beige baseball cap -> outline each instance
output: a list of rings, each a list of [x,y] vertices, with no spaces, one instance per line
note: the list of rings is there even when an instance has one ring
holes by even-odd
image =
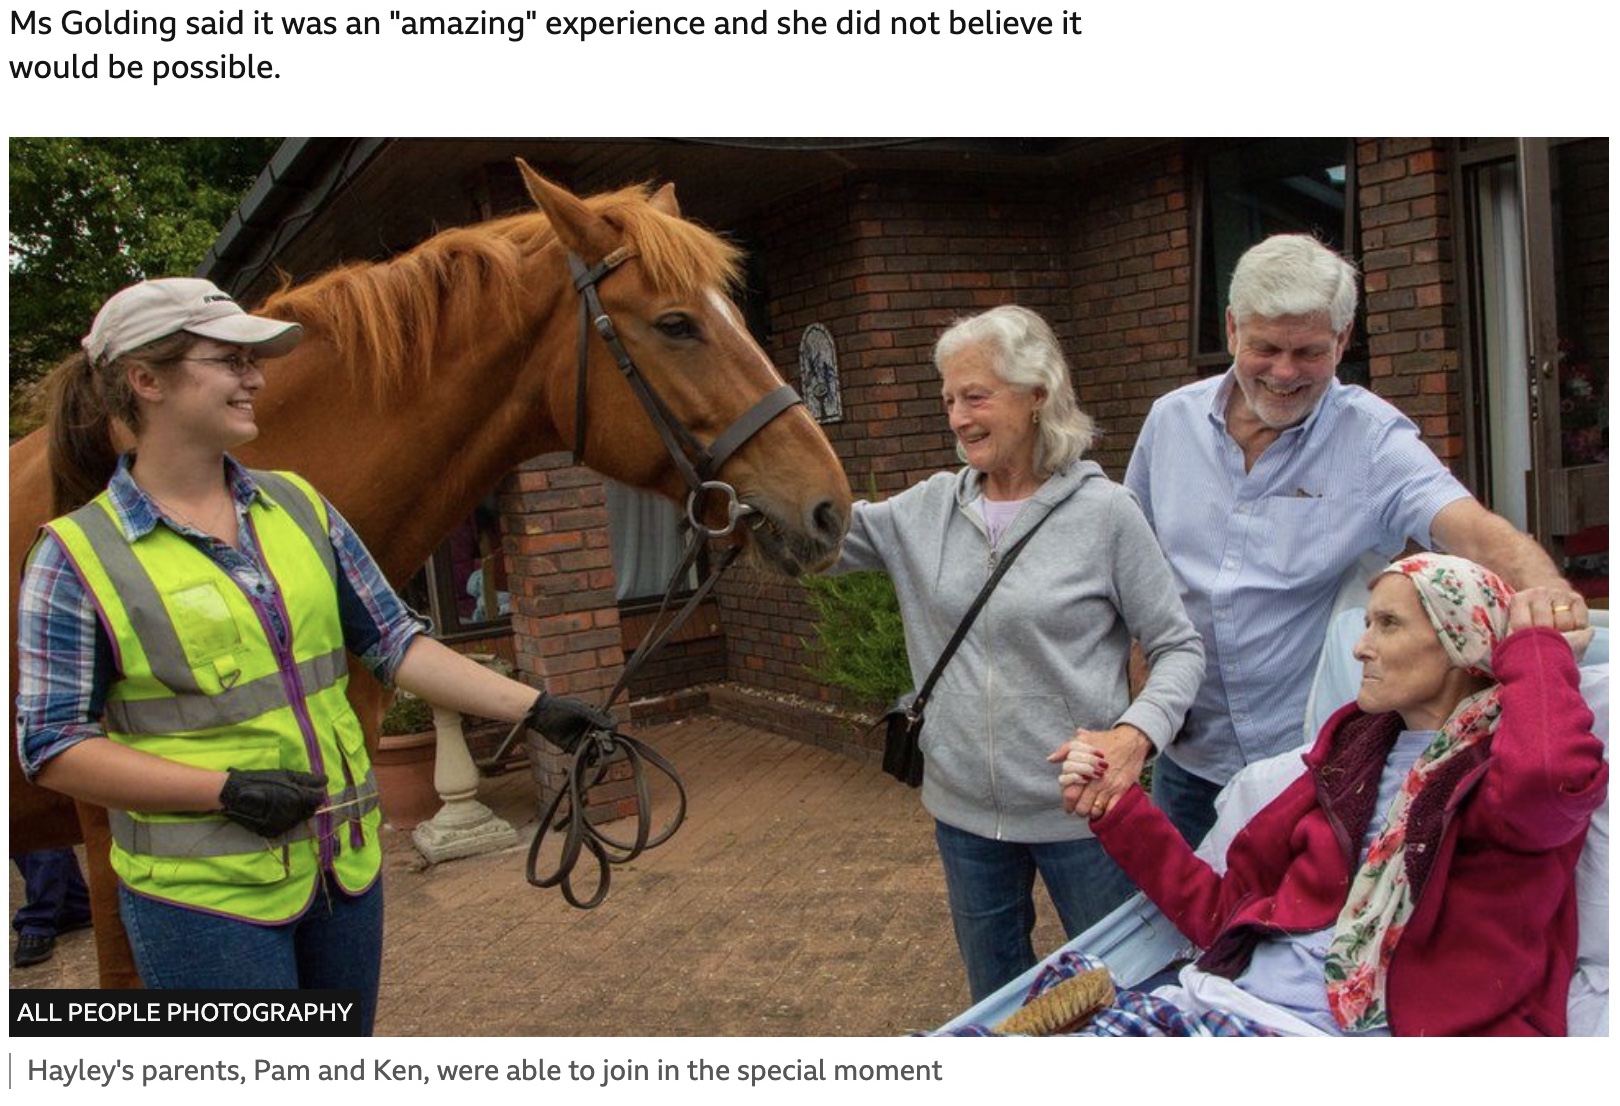
[[[207,280],[195,278],[161,278],[144,281],[119,291],[104,304],[81,343],[94,365],[110,361],[146,344],[182,331],[229,344],[249,346],[261,360],[288,354],[303,337],[299,324],[247,314],[232,297]]]

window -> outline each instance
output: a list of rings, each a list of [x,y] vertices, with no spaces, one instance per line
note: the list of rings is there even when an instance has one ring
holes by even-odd
[[[447,640],[506,632],[510,627],[510,599],[502,541],[500,518],[491,496],[463,520],[404,589],[403,597],[413,609],[430,614],[434,622],[435,636]]]
[[[666,498],[605,479],[610,546],[617,584],[616,599],[622,604],[661,599],[685,553],[686,530],[680,508]],[[696,588],[695,565],[675,590],[678,595]]]
[[[1224,370],[1230,361],[1226,349],[1225,310],[1231,273],[1243,251],[1275,233],[1311,233],[1339,251],[1353,253],[1354,215],[1351,145],[1345,138],[1306,138],[1302,139],[1270,139],[1210,147],[1199,161],[1200,187],[1198,282],[1195,317],[1195,364],[1211,373]],[[1358,312],[1357,329],[1339,373],[1340,379],[1365,384],[1367,377],[1365,343],[1361,320],[1364,313]]]

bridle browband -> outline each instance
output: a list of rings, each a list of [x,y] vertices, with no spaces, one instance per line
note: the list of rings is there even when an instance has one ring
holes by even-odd
[[[572,749],[565,779],[543,813],[528,853],[526,879],[536,887],[560,886],[566,901],[584,910],[597,906],[607,895],[612,865],[624,863],[670,838],[685,818],[686,793],[673,764],[643,742],[615,730],[593,730]],[[597,292],[598,283],[637,253],[632,246],[620,246],[590,267],[570,251],[567,261],[581,305],[573,459],[583,464],[586,429],[590,331],[596,330],[643,408],[688,488],[686,517],[692,533],[685,555],[671,576],[652,625],[657,626],[708,539],[728,536],[754,509],[741,502],[734,487],[720,479],[721,469],[737,450],[781,414],[802,401],[795,389],[785,384],[764,395],[706,447],[676,418],[626,350]],[[588,820],[588,793],[618,761],[628,762],[637,797],[636,830],[630,840],[608,836]],[[739,554],[742,545],[732,544],[717,565],[665,626],[643,637],[600,709],[605,715],[640,667],[695,611]],[[675,785],[676,813],[657,833],[652,833],[650,792],[645,774],[648,764],[662,773]],[[582,899],[575,891],[571,875],[582,853],[589,853],[597,862],[599,876],[595,892]],[[726,524],[721,530],[708,527],[701,519],[704,497],[712,492],[725,496]],[[537,872],[543,842],[552,831],[564,834],[558,858]],[[519,722],[488,763],[498,763],[525,724]]]

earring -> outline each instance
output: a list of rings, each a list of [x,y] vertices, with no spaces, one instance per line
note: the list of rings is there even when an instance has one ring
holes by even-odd
[[[1040,413],[1038,409],[1033,412],[1033,423],[1037,425],[1040,423]]]

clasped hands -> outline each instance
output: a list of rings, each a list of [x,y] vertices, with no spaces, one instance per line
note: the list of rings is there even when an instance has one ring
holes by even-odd
[[[1060,763],[1059,778],[1065,811],[1082,817],[1095,818],[1109,811],[1130,786],[1138,781],[1152,747],[1148,737],[1134,726],[1123,724],[1102,732],[1077,728],[1072,739],[1049,756],[1049,762]]]

